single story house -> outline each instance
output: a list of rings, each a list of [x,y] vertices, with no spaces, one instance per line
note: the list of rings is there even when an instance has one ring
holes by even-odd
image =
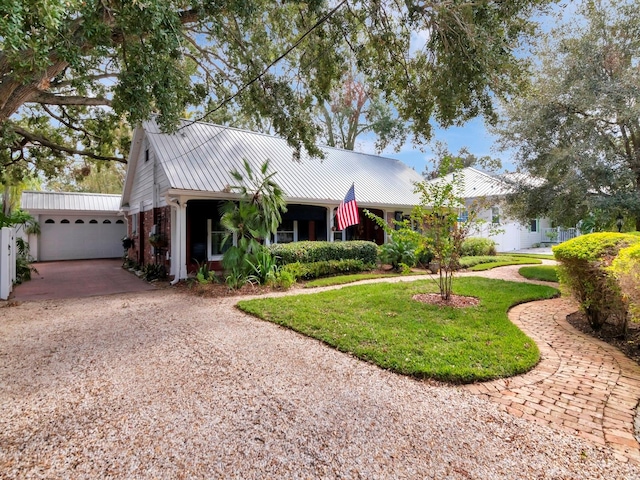
[[[223,202],[237,200],[239,196],[231,187],[237,183],[229,172],[236,170],[243,173],[243,160],[248,161],[254,171],[258,171],[265,160],[270,161],[270,172],[276,172],[274,179],[284,192],[288,209],[273,241],[278,243],[306,240],[339,241],[353,239],[371,240],[381,245],[385,240],[384,230],[363,215],[364,208],[390,221],[409,213],[419,199],[413,192],[415,183],[423,180],[420,174],[398,160],[322,146],[324,158],[311,158],[303,152],[299,158],[283,138],[208,123],[184,121],[174,134],[163,133],[153,118],[136,128],[133,135],[121,205],[128,221],[128,233],[133,245],[128,251],[129,258],[140,264],[161,263],[175,279],[184,279],[195,269],[198,262],[219,262],[222,257],[220,241],[224,233],[220,225],[219,207]],[[352,185],[355,185],[355,194],[359,209],[360,223],[338,232],[335,221],[335,211]]]
[[[17,232],[29,242],[31,254],[36,261],[48,261],[105,258],[117,258],[123,255],[122,239],[127,233],[125,219],[120,210],[121,195],[114,195],[90,193],[62,192],[23,191],[21,198],[21,209],[33,216],[40,226],[40,235],[28,235],[23,232]]]
[[[553,243],[566,240],[580,233],[573,229],[561,229],[553,227],[550,218],[532,218],[526,225],[510,217],[504,212],[505,196],[510,192],[509,173],[505,177],[492,175],[468,166],[457,173],[463,177],[460,196],[464,198],[467,206],[471,206],[475,202],[479,202],[482,206],[477,217],[479,221],[477,226],[471,231],[470,236],[490,238],[496,242],[496,248],[498,252],[506,252],[530,248],[543,243]],[[432,181],[435,182],[443,181],[449,183],[453,181],[453,173]],[[461,216],[465,218],[466,212],[461,212]]]

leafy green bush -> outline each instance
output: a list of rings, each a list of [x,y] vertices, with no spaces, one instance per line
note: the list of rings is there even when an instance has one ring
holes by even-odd
[[[274,281],[277,269],[276,259],[267,248],[262,247],[254,254],[249,256],[246,261],[251,268],[251,274],[249,278],[250,281],[263,285]]]
[[[624,300],[628,303],[628,308],[632,321],[640,321],[640,242],[628,247],[620,250],[618,256],[613,261],[610,270],[617,280]]]
[[[461,249],[461,256],[485,256],[496,255],[495,241],[487,238],[473,237],[469,237],[462,242]]]
[[[358,259],[367,264],[375,264],[378,252],[376,243],[365,241],[329,242],[325,241],[302,241],[292,243],[271,245],[269,249],[274,256],[279,257],[278,264],[283,265],[297,262],[304,263],[309,263],[333,260],[354,259]]]
[[[273,281],[273,285],[277,288],[288,290],[294,283],[295,285],[296,280],[295,276],[290,272],[283,269],[276,270],[275,278]]]
[[[302,263],[298,262],[284,265],[281,271],[289,272],[297,279],[303,279],[307,280],[343,273],[356,273],[371,269],[373,265],[364,263],[361,259],[346,259],[344,260],[333,260],[308,263]]]
[[[405,265],[410,268],[416,265],[416,256],[415,252],[417,247],[415,243],[403,238],[396,238],[392,236],[391,240],[380,247],[379,252],[380,261],[385,264],[390,264],[395,271],[401,271],[402,269],[401,265]]]
[[[579,302],[593,329],[600,329],[606,321],[619,327],[622,333],[626,332],[628,317],[628,309],[620,287],[615,276],[609,268],[620,250],[640,242],[640,237],[626,234],[607,232],[603,232],[580,236],[553,247],[553,252],[560,265],[558,271],[561,284],[566,287]]]

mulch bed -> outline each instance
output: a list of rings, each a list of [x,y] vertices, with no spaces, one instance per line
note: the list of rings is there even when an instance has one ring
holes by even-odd
[[[598,331],[593,330],[588,321],[585,314],[581,312],[576,312],[567,316],[568,323],[578,330],[605,342],[617,348],[628,357],[640,365],[640,324],[630,323],[628,327],[628,334],[623,339],[620,335],[618,329],[610,325],[606,324]]]
[[[439,293],[430,293],[428,294],[417,294],[412,297],[412,299],[420,302],[438,306],[444,306],[456,308],[464,308],[479,305],[479,299],[474,297],[455,295],[451,294],[448,300],[444,300]]]

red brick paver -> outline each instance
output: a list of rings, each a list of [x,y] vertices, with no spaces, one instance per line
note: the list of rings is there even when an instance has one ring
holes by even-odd
[[[462,387],[500,404],[501,408],[513,415],[573,433],[590,441],[611,447],[622,461],[632,461],[640,463],[640,447],[634,435],[634,418],[640,397],[640,367],[614,347],[580,332],[567,323],[566,316],[577,310],[577,305],[569,299],[562,298],[529,303],[517,306],[510,310],[509,318],[538,344],[541,354],[541,361],[531,372],[517,377]]]

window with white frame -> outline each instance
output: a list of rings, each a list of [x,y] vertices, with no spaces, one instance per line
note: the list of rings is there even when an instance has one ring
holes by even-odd
[[[466,210],[464,210],[460,212],[459,213],[457,221],[460,222],[467,222],[469,218],[469,212]]]
[[[538,232],[538,226],[539,228],[538,219],[531,219],[529,228],[531,233],[535,233]]]
[[[131,234],[134,235],[137,233],[139,220],[138,213],[135,213],[131,215]]]
[[[233,245],[237,245],[237,238],[234,233],[232,241],[228,241],[223,245],[223,240],[227,232],[220,224],[219,219],[208,219],[207,222],[208,231],[207,250],[208,261],[218,260],[222,259],[222,255]]]
[[[491,208],[491,212],[492,218],[491,223],[494,224],[500,224],[500,214],[499,207],[495,207],[495,206]]]

